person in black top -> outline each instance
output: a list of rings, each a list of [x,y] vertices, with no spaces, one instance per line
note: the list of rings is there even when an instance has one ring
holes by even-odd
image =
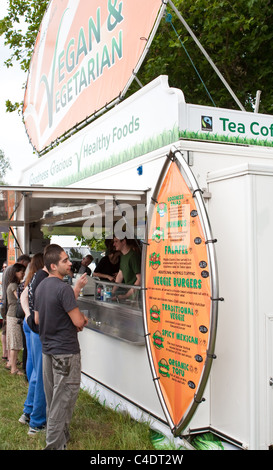
[[[88,266],[92,263],[93,259],[92,255],[88,254],[90,255],[86,255],[81,261],[74,261],[72,264],[71,270],[73,274],[81,274],[88,273],[86,274],[90,276],[91,274],[91,270]]]
[[[69,426],[73,411],[80,387],[81,377],[80,349],[77,334],[87,324],[88,320],[78,308],[74,292],[71,286],[63,281],[64,276],[69,275],[71,268],[71,263],[65,251],[59,245],[49,245],[46,249],[44,257],[45,265],[50,275],[40,283],[36,290],[34,303],[35,323],[39,325],[39,333],[42,345],[43,367],[43,378],[47,407],[46,450],[65,450],[69,437]]]
[[[105,279],[111,282],[114,282],[120,266],[120,257],[121,253],[120,252],[115,250],[115,249],[112,245],[109,249],[108,254],[105,255],[99,262],[97,266],[94,271],[93,276],[98,277],[101,279]]]

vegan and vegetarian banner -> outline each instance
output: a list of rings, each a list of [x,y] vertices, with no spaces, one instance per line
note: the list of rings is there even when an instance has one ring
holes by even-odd
[[[161,0],[94,0],[51,0],[45,14],[37,37],[26,87],[23,112],[26,129],[33,147],[39,152],[75,126],[100,110],[119,96],[134,73],[136,66],[144,53],[147,42],[159,12],[164,6]]]

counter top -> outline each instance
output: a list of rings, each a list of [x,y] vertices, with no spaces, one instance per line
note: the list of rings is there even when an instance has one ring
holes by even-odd
[[[115,302],[108,302],[97,300],[95,300],[94,296],[83,296],[78,298],[77,302],[80,309],[86,316],[88,320],[87,328],[102,334],[116,338],[119,340],[131,343],[138,346],[145,344],[142,310],[139,309],[135,301],[127,301],[123,304]]]

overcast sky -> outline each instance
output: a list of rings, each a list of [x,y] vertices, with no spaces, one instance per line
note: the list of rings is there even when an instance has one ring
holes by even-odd
[[[7,99],[13,101],[23,101],[24,95],[24,84],[28,75],[23,73],[17,64],[8,69],[4,66],[4,62],[9,56],[9,48],[4,46],[4,39],[0,35],[0,124],[0,148],[9,159],[13,170],[7,175],[6,180],[9,184],[18,184],[22,169],[28,166],[39,158],[33,152],[32,146],[29,142],[21,116],[17,112],[9,113],[5,111],[5,103]],[[0,18],[4,17],[6,13],[7,0],[0,0]]]

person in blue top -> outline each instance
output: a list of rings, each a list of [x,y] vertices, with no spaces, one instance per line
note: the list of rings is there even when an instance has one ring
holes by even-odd
[[[30,376],[27,397],[24,404],[23,413],[19,419],[20,424],[29,424],[28,434],[33,435],[45,429],[46,421],[46,403],[43,385],[42,368],[42,348],[39,336],[39,329],[34,320],[34,303],[35,291],[40,282],[49,275],[44,265],[43,254],[37,254],[32,258],[30,271],[25,283],[25,288],[21,296],[21,304],[25,314],[25,330],[29,329],[29,341],[28,356],[31,355],[32,361],[32,371]],[[39,261],[35,260],[35,256]],[[36,270],[39,266],[41,267]]]

